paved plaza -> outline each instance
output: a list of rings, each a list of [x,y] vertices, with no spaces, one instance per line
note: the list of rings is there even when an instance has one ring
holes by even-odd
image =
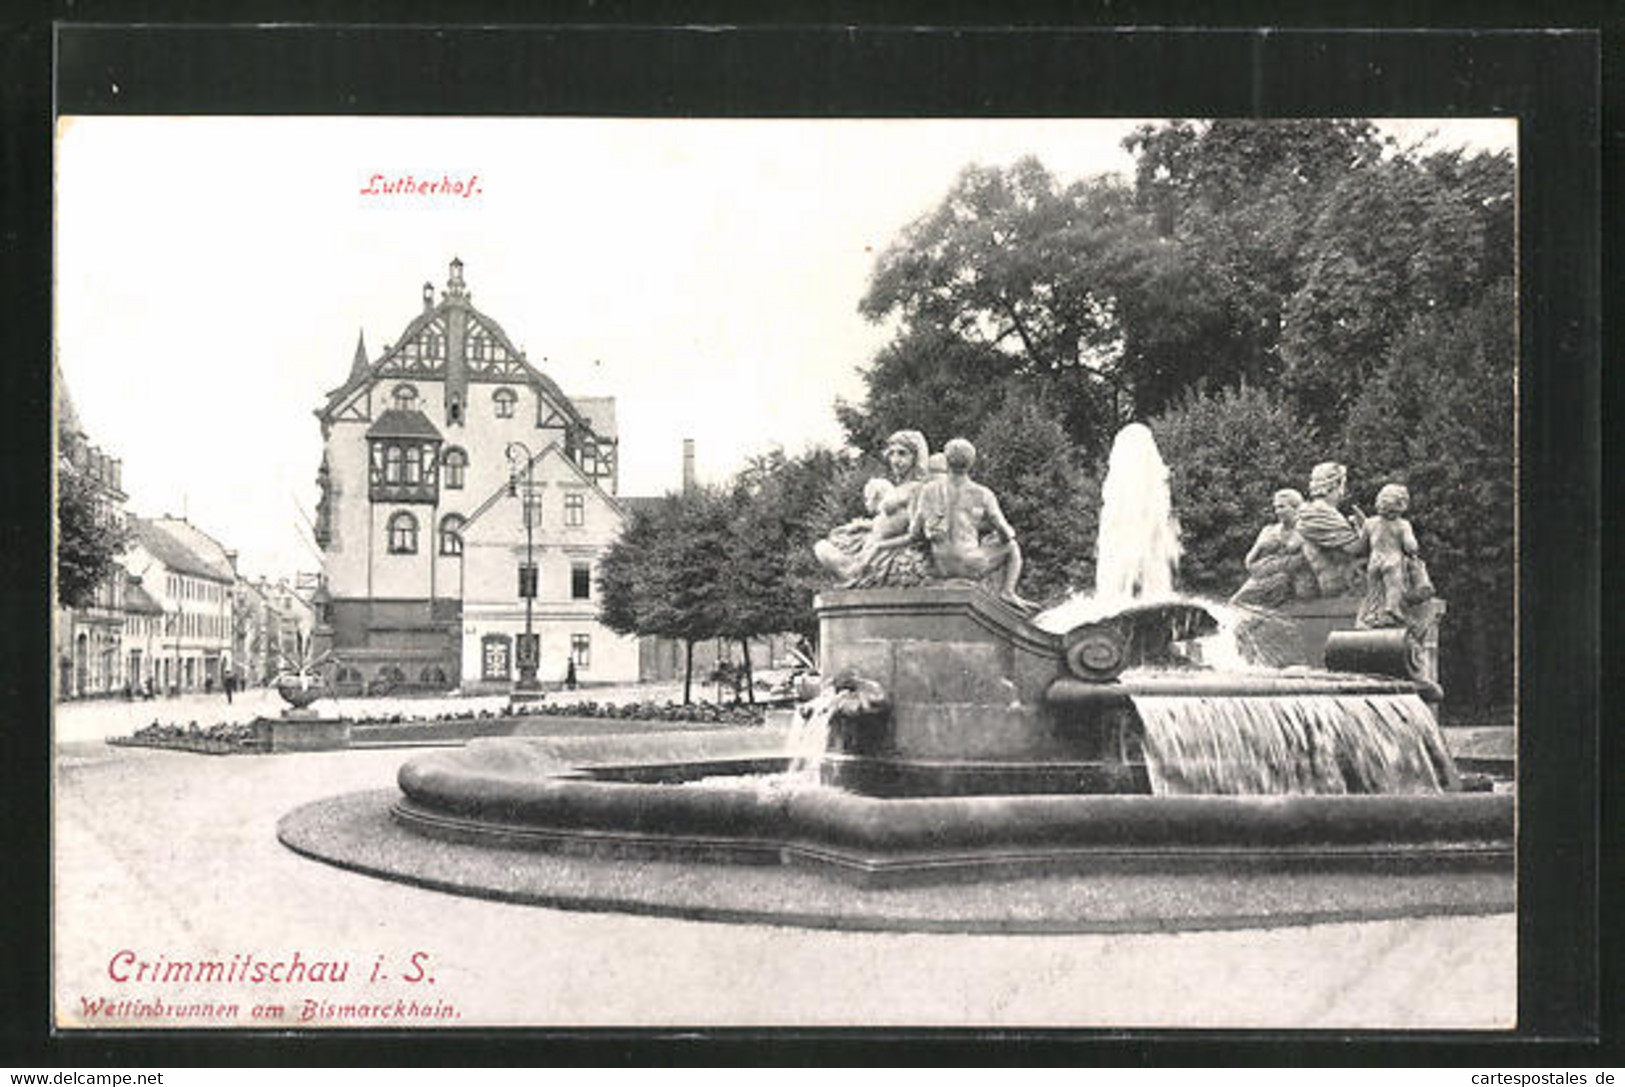
[[[458,897],[358,875],[297,856],[275,839],[276,821],[295,806],[337,794],[390,787],[407,752],[397,750],[221,757],[107,746],[97,740],[152,721],[224,720],[224,698],[83,704],[59,712],[55,799],[55,988],[62,1026],[150,1024],[154,1007],[190,1017],[171,1025],[253,1027],[412,1026],[918,1026],[1422,1028],[1506,1029],[1515,1017],[1515,919],[1511,914],[1197,933],[995,936],[822,931],[561,911]],[[169,964],[240,963],[237,981],[151,982]],[[308,974],[293,984],[254,980],[254,964],[289,964],[305,962]],[[273,708],[266,692],[249,692],[229,709],[236,720]],[[310,964],[348,964],[342,980],[316,980]],[[142,962],[154,972],[137,981]]]

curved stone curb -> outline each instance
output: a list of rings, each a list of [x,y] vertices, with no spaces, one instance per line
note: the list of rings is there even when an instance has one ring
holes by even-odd
[[[858,931],[988,934],[1069,934],[1230,930],[1510,912],[1515,906],[1511,873],[1480,870],[1443,874],[1254,873],[1105,873],[1015,878],[997,881],[863,889],[792,867],[603,858],[448,843],[409,832],[389,816],[400,794],[391,789],[336,796],[295,808],[278,821],[278,839],[293,852],[347,870],[446,893],[573,911],[609,912],[700,921]]]

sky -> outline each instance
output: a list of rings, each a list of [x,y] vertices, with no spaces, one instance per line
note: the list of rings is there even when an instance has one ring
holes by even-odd
[[[239,553],[243,572],[276,576],[320,567],[305,519],[313,516],[322,443],[314,411],[348,374],[360,331],[374,360],[420,309],[423,282],[443,288],[451,258],[460,257],[473,302],[570,395],[616,397],[622,495],[656,495],[679,486],[682,439],[695,438],[698,477],[722,482],[752,454],[842,443],[834,401],[862,399],[861,369],[893,333],[856,312],[876,258],[908,224],[936,207],[966,164],[1008,165],[1032,153],[1063,181],[1133,169],[1121,142],[1139,120],[752,120],[79,117],[58,122],[56,170],[56,350],[69,392],[89,439],[121,459],[129,510],[142,516],[183,515]],[[1481,149],[1513,146],[1513,121],[1384,122],[1401,141]],[[467,196],[365,194],[375,175],[463,182]]]

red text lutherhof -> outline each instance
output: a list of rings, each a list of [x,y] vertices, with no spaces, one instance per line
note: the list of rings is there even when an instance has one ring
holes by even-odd
[[[412,174],[390,175],[373,172],[368,179],[367,184],[360,189],[359,195],[371,197],[400,197],[419,196],[467,199],[482,193],[479,174],[455,177],[449,174],[419,178]]]

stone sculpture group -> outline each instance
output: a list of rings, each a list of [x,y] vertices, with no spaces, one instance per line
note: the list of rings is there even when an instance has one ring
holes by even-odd
[[[1245,559],[1249,579],[1230,600],[1232,604],[1275,609],[1290,601],[1323,597],[1362,596],[1355,623],[1362,629],[1405,627],[1415,629],[1427,619],[1426,603],[1435,595],[1412,527],[1406,518],[1410,497],[1406,486],[1389,483],[1378,492],[1375,517],[1367,517],[1356,507],[1346,516],[1340,508],[1347,498],[1347,470],[1342,464],[1327,462],[1317,465],[1311,473],[1308,502],[1293,489],[1278,490],[1272,498],[1277,522],[1264,527]]]
[[[867,516],[839,526],[813,548],[817,559],[842,588],[907,587],[937,582],[970,581],[1025,612],[1036,607],[1016,593],[1023,560],[1016,533],[1002,512],[996,495],[968,475],[977,458],[973,444],[962,438],[951,439],[940,453],[932,454],[922,432],[904,429],[891,435],[884,448],[889,477],[870,479],[863,491]],[[1375,517],[1366,517],[1357,506],[1347,515],[1340,509],[1347,500],[1347,470],[1341,463],[1325,462],[1312,469],[1307,502],[1296,489],[1282,489],[1272,496],[1276,522],[1264,527],[1245,558],[1249,578],[1230,600],[1232,604],[1271,610],[1296,600],[1361,596],[1355,624],[1362,629],[1405,627],[1420,635],[1433,613],[1426,605],[1435,594],[1407,515],[1410,499],[1406,486],[1390,483],[1378,491]]]
[[[1003,514],[995,493],[968,475],[977,455],[973,444],[961,437],[949,441],[940,454],[932,455],[922,432],[907,429],[893,434],[886,443],[885,458],[891,478],[870,480],[863,490],[868,516],[839,526],[813,548],[817,558],[844,588],[906,587],[934,582],[971,581],[1023,611],[1035,607],[1015,592],[1022,568],[1021,550],[1013,528]]]

